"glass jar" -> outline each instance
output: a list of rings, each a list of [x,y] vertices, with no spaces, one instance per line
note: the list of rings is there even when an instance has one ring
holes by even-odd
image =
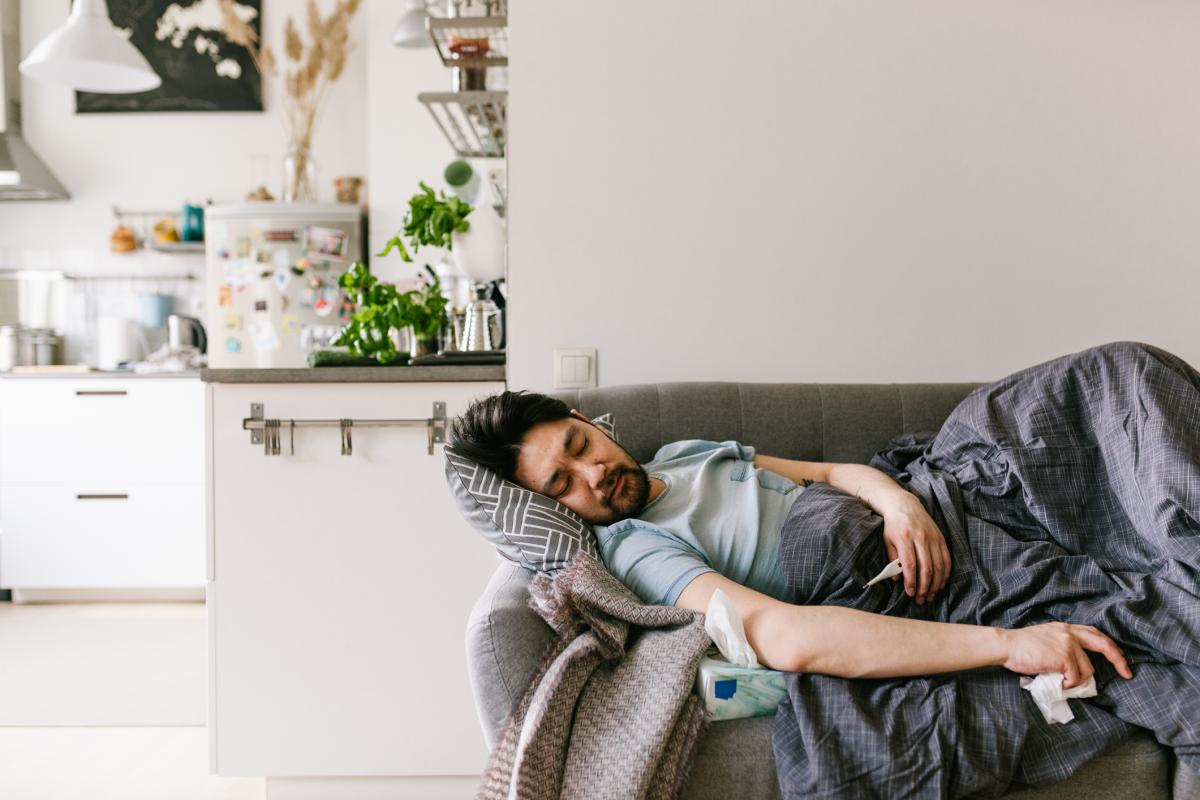
[[[317,166],[307,146],[293,144],[288,150],[283,162],[283,184],[282,201],[288,203],[317,202]]]

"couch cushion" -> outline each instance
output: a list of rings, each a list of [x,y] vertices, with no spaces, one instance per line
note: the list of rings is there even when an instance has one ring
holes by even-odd
[[[448,444],[444,449],[444,471],[454,502],[464,518],[494,546],[501,556],[530,570],[552,574],[563,568],[578,551],[582,550],[600,559],[592,527],[573,511],[549,497],[523,488],[502,478],[494,471],[475,463]],[[605,414],[590,421],[616,441],[615,420],[613,414]]]

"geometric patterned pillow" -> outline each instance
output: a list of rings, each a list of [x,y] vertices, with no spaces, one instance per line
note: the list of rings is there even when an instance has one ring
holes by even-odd
[[[553,575],[565,567],[576,553],[583,551],[600,561],[593,528],[576,513],[552,498],[526,489],[502,478],[492,470],[471,461],[447,445],[444,449],[446,478],[457,507],[470,524],[494,545],[501,556],[535,572]],[[615,420],[610,413],[591,420],[595,425],[616,441]]]

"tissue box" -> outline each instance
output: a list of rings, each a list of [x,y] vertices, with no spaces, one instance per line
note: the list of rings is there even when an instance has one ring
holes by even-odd
[[[702,698],[714,721],[770,715],[774,713],[778,704],[787,694],[782,673],[760,667],[750,668],[733,665],[718,654],[703,657],[699,665],[696,683],[696,691]]]

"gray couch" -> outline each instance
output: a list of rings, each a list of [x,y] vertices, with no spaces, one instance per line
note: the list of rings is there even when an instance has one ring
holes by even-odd
[[[685,439],[734,440],[755,446],[764,454],[809,461],[865,463],[893,437],[903,433],[938,430],[951,411],[978,383],[896,384],[839,384],[698,382],[634,385],[554,393],[589,417],[614,412],[620,441],[639,463],[647,463],[663,444]],[[475,605],[467,630],[468,661],[477,708],[488,744],[492,746],[502,723],[529,680],[538,660],[553,636],[550,629],[527,604],[531,572],[507,562],[500,565]],[[1018,789],[1007,796],[1025,798],[1187,798],[1200,799],[1200,778],[1185,769],[1175,769],[1171,753],[1147,733],[1140,732],[1090,762],[1069,779],[1049,787]],[[699,743],[685,796],[692,800],[712,798],[779,798],[771,742],[772,717],[712,722]]]

